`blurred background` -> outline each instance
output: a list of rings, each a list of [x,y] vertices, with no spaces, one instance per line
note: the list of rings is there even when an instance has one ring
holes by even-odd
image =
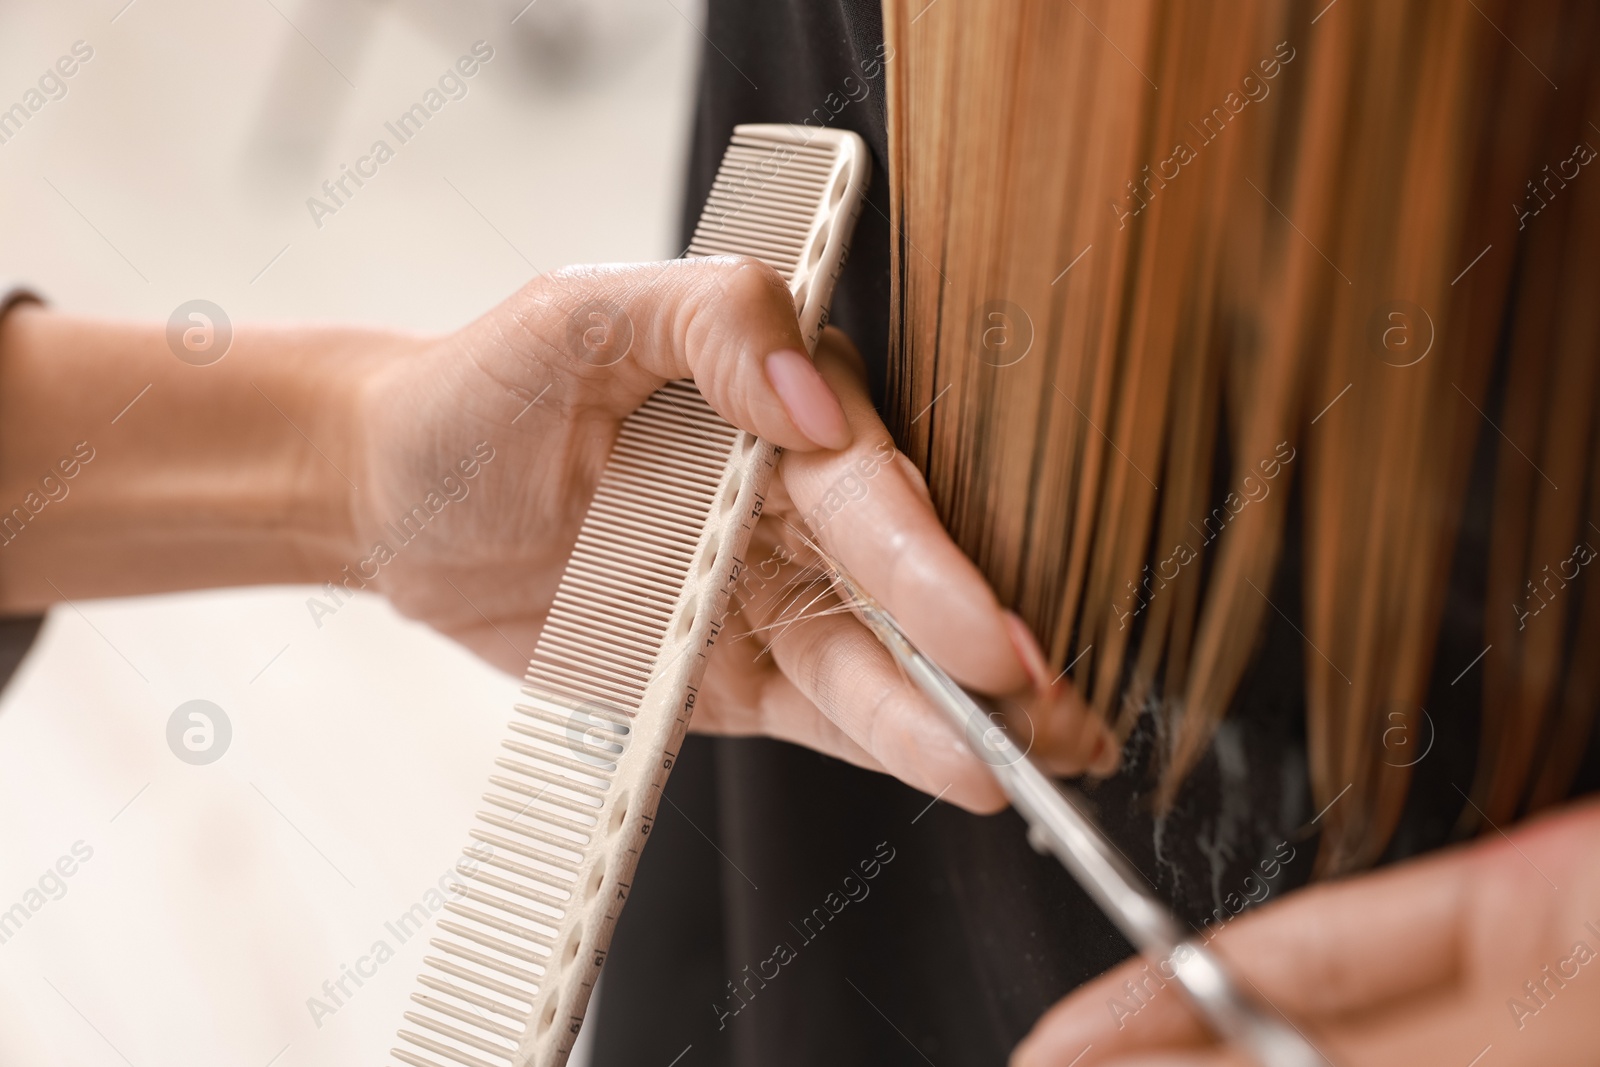
[[[162,321],[190,299],[215,301],[233,321],[334,320],[440,332],[473,318],[540,270],[573,263],[672,257],[701,14],[696,0],[94,0],[0,4],[0,110],[20,102],[62,55],[81,57],[74,74],[0,144],[0,278],[22,280],[71,313]],[[314,620],[305,588],[269,588],[59,605],[0,703],[0,1064],[311,1066],[384,1061],[422,955],[421,937],[402,944],[386,926],[427,896],[456,858],[518,684],[368,596]],[[403,146],[386,129],[481,40],[493,57]],[[219,708],[213,762],[191,765],[169,747],[168,719],[193,699]],[[306,202],[382,138],[397,150],[334,214],[314,218]],[[382,939],[396,951],[371,976],[332,987]],[[3,919],[20,902],[27,920]]]

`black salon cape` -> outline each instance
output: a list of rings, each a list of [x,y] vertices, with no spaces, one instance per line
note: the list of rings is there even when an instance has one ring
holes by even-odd
[[[595,1067],[850,1065],[999,1065],[1051,1003],[1131,954],[1129,946],[1055,862],[1031,852],[1015,814],[975,817],[881,776],[776,740],[690,738],[676,769],[604,969],[597,1023]],[[1123,774],[1089,792],[1106,826],[1136,865],[1193,925],[1279,897],[1305,881],[1317,841],[1300,833],[1313,816],[1304,760],[1303,641],[1274,613],[1253,668],[1207,757],[1189,780],[1175,812],[1157,824],[1148,812],[1149,737],[1136,733]],[[889,234],[881,16],[875,0],[710,0],[683,224],[691,231],[734,124],[748,122],[817,123],[858,131],[874,152],[874,179],[835,301],[833,321],[852,335],[873,367],[874,389],[881,398],[889,295]],[[1448,683],[1481,649],[1483,582],[1493,438],[1482,441],[1428,708],[1439,735],[1415,772],[1412,800],[1389,860],[1445,844],[1462,801],[1450,784],[1470,788],[1482,672]],[[1300,614],[1297,504],[1272,600],[1291,616]],[[1594,744],[1583,787],[1594,788]]]

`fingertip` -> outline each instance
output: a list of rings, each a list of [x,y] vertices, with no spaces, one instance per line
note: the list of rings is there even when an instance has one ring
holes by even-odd
[[[1035,693],[1029,706],[1035,711],[1028,718],[1036,726],[1034,752],[1043,765],[1060,776],[1071,777],[1087,774],[1102,778],[1111,776],[1120,768],[1122,745],[1116,734],[1084,700],[1071,683],[1063,678],[1057,678]]]
[[[1080,1036],[1076,1035],[1069,1019],[1061,1019],[1063,1004],[1059,1004],[1037,1021],[1034,1027],[1012,1052],[1008,1067],[1054,1067],[1058,1064],[1076,1063],[1087,1050]]]
[[[1043,652],[1026,623],[1013,611],[1006,609],[1003,613],[1004,622],[1013,647],[1035,690],[1043,691],[1050,685],[1048,667]]]
[[[987,816],[997,814],[1009,808],[1009,801],[1003,792],[991,779],[980,779],[957,790],[953,789],[942,798],[972,814]]]
[[[972,814],[991,815],[1007,809],[1010,802],[994,777],[967,745],[942,719],[935,718],[930,722],[922,718],[912,736],[901,736],[899,745],[880,754],[879,758],[900,778]],[[931,708],[920,708],[921,715],[934,714]]]
[[[764,361],[766,379],[795,428],[817,447],[839,451],[849,446],[853,436],[840,400],[807,355],[794,349],[780,349],[769,354]]]
[[[1013,1051],[1008,1060],[1008,1067],[1038,1067],[1040,1062],[1033,1052],[1032,1037],[1023,1040]]]
[[[961,736],[920,694],[904,688],[895,701],[882,707],[873,725],[873,735],[866,746],[892,774],[911,785],[974,814],[987,815],[1003,811],[1010,803],[998,782]]]

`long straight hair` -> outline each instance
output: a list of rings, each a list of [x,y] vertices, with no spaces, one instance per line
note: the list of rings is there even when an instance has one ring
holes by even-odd
[[[1600,383],[1600,165],[1600,11],[1587,0],[1346,0],[1308,4],[1283,0],[884,0],[893,230],[890,418],[957,539],[1044,640],[1054,663],[1123,735],[1152,714],[1162,743],[1157,803],[1165,806],[1208,745],[1275,615],[1302,632],[1310,785],[1317,808],[1349,792],[1324,818],[1319,871],[1325,875],[1373,863],[1395,831],[1411,772],[1383,755],[1392,730],[1421,734],[1421,703],[1442,665],[1434,655],[1445,613],[1481,612],[1482,731],[1477,776],[1463,818],[1503,822],[1566,795],[1600,701],[1600,583],[1589,572],[1600,530],[1591,520],[1600,485],[1595,409]],[[1451,600],[1476,454],[1493,473],[1485,552],[1487,564],[1457,583],[1482,595]],[[1278,578],[1288,530],[1303,566]]]

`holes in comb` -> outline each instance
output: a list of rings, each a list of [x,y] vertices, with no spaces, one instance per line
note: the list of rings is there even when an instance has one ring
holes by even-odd
[[[698,573],[702,578],[711,571],[720,547],[720,535],[714,526],[708,532],[706,543],[702,548],[698,563]]]
[[[562,969],[570,966],[578,957],[581,945],[583,930],[581,925],[569,939],[563,951],[560,962]]]
[[[549,1030],[554,1021],[558,1008],[556,1001],[552,994],[552,998],[547,1005],[545,1010],[542,1014],[538,1026],[538,1031],[541,1035]]]
[[[830,191],[828,203],[830,208],[835,207],[840,203],[849,185],[849,174],[846,169],[841,168]]]
[[[741,469],[735,468],[731,475],[723,493],[720,508],[722,514],[728,514],[734,507],[743,484],[743,473]],[[753,450],[755,439],[751,436],[750,441]]]
[[[621,830],[629,811],[630,795],[627,791],[622,791],[616,798],[607,829],[608,834],[614,834]]]
[[[794,297],[797,308],[805,308],[808,302],[811,276],[809,271],[801,270],[796,272],[799,280],[794,290]]]
[[[698,604],[697,599],[690,598],[686,603],[680,615],[674,635],[675,640],[682,640],[686,638],[693,626],[698,613]]]
[[[808,250],[804,268],[808,275],[812,272],[820,261],[832,228],[830,224],[825,224],[816,233]]]
[[[584,900],[592,900],[599,894],[605,877],[605,862],[603,857],[596,865],[587,884],[584,894]]]

